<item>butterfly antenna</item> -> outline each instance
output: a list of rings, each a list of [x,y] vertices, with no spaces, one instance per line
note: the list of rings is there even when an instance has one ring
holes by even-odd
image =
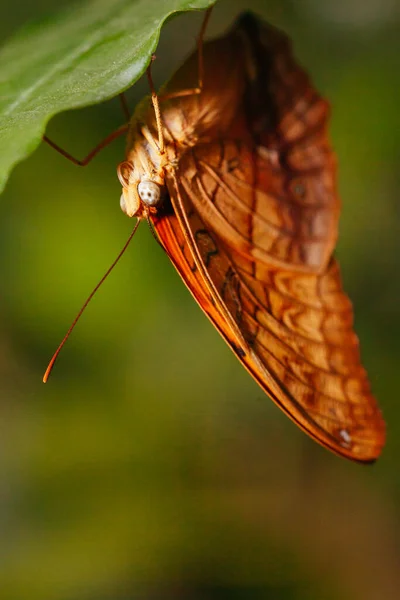
[[[82,314],[97,291],[111,272],[118,262],[126,250],[138,228],[138,227],[142,219],[138,218],[133,229],[121,251],[98,283],[88,297],[79,311],[61,342],[50,361],[43,377],[43,382],[46,383],[48,379],[60,352],[76,325]]]

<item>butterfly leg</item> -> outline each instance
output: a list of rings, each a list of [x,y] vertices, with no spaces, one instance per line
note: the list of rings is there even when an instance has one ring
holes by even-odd
[[[116,139],[127,132],[129,126],[127,122],[114,131],[101,141],[86,157],[81,160],[77,159],[54,142],[45,135],[41,139],[63,156],[78,166],[85,166],[104,148]],[[123,113],[129,122],[130,117],[130,111],[124,93],[121,93],[119,96]]]
[[[211,13],[213,7],[210,7],[205,14],[198,38],[198,84],[196,88],[191,88],[165,95],[159,98],[155,89],[151,73],[152,63],[157,56],[153,55],[146,72],[151,93],[152,102],[155,113],[158,135],[158,147],[160,154],[164,154],[165,147],[160,106],[160,102],[170,99],[175,98],[193,95],[201,93],[203,85],[204,66],[203,61],[203,43],[205,33]]]
[[[122,135],[128,131],[128,124],[125,124],[113,132],[99,143],[85,158],[81,160],[77,159],[73,156],[44,135],[42,139],[45,142],[63,156],[75,164],[79,166],[85,166],[104,148],[117,138]]]
[[[119,98],[122,111],[125,117],[127,122],[129,122],[131,117],[131,112],[129,108],[125,93],[123,92],[119,94]]]
[[[177,91],[160,97],[160,102],[174,98],[189,96],[199,94],[201,93],[203,88],[204,74],[203,48],[204,38],[213,7],[213,6],[206,11],[200,31],[197,39],[198,55],[198,82],[196,88],[190,88]]]

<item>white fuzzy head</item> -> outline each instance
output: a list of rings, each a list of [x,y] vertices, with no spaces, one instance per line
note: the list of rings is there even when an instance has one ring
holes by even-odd
[[[155,206],[160,203],[161,197],[161,186],[153,181],[144,180],[139,183],[137,188],[139,196],[143,203],[148,206]]]

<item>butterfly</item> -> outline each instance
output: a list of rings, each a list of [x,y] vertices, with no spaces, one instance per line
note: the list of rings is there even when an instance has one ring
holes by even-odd
[[[385,440],[385,425],[360,359],[359,342],[353,328],[353,306],[343,290],[339,267],[333,253],[337,239],[340,208],[336,180],[336,160],[328,138],[329,106],[312,85],[309,77],[294,59],[288,36],[249,13],[242,14],[227,34],[203,45],[204,22],[197,51],[185,62],[157,96],[148,70],[152,96],[141,101],[129,122],[125,160],[117,168],[122,187],[121,208],[128,216],[147,219],[155,236],[168,255],[191,294],[241,362],[271,399],[309,436],[338,455],[360,462],[372,462],[379,456]]]

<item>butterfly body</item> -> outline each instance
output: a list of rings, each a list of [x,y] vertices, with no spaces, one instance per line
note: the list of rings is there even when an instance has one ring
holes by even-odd
[[[123,207],[129,216],[147,214],[161,242],[189,290],[248,371],[275,402],[313,438],[337,454],[366,463],[377,458],[384,443],[384,424],[361,363],[351,303],[343,291],[338,266],[332,254],[336,241],[340,205],[336,188],[336,161],[327,136],[328,104],[313,88],[306,73],[294,61],[287,36],[247,14],[243,16],[227,35],[204,45],[204,85],[200,93],[174,98],[173,93],[190,85],[196,72],[197,56],[192,55],[160,93],[162,126],[165,147],[159,148],[157,119],[148,99],[139,105],[130,123],[126,159],[120,168],[123,185]],[[160,190],[159,201],[150,204],[138,188],[148,183]]]

